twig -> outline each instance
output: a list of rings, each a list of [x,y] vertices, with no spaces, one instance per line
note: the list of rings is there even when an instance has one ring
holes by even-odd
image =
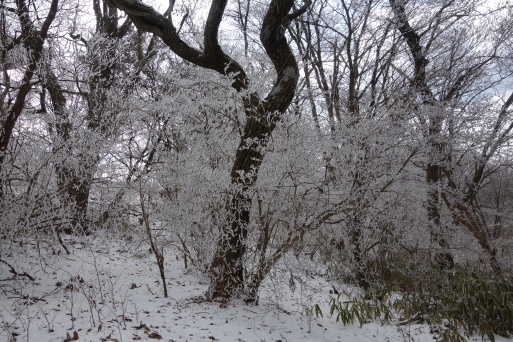
[[[65,251],[67,255],[69,255],[71,254],[69,250],[65,244],[60,234],[60,229],[55,229],[56,235],[60,244],[63,248]]]
[[[422,316],[420,312],[418,312],[410,318],[405,320],[400,321],[397,323],[396,324],[397,326],[410,324],[411,323],[413,322],[422,320]]]
[[[153,295],[155,295],[150,288],[149,285],[146,284],[147,287],[149,292]]]
[[[28,274],[27,272],[19,273],[14,269],[14,267],[7,262],[1,259],[0,260],[0,261],[9,267],[9,271],[15,276],[21,276],[26,277],[33,281],[35,281],[35,278]]]

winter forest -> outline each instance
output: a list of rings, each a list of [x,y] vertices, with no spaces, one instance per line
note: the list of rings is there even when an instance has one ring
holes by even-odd
[[[0,0],[0,338],[9,341],[121,341],[161,339],[168,341],[361,341],[341,333],[363,334],[367,325],[375,328],[363,341],[427,341],[508,340],[513,334],[513,5],[510,1],[462,0],[177,0],[157,2],[134,0]],[[223,326],[240,318],[233,311],[284,316],[303,334],[285,336],[275,321],[263,337],[245,330],[231,335],[215,327],[203,336],[194,331],[177,333],[170,322],[201,310],[221,319]],[[168,303],[163,319],[141,318],[153,309],[140,309],[151,300],[155,310]],[[140,278],[124,278],[138,263]],[[285,309],[294,299],[294,309]]]

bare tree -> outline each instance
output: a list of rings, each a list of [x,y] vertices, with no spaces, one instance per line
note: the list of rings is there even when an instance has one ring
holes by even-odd
[[[23,0],[16,1],[16,8],[12,8],[4,6],[0,8],[2,19],[0,30],[1,30],[2,48],[1,52],[2,64],[2,98],[1,113],[2,127],[0,133],[0,198],[2,197],[3,191],[3,181],[2,177],[3,165],[8,149],[15,125],[23,111],[26,99],[33,86],[32,80],[43,56],[43,47],[48,36],[49,30],[57,14],[59,2],[58,0],[52,0],[45,18],[40,28],[35,25],[37,19],[31,17],[30,3]],[[27,64],[24,66],[23,77],[20,83],[12,82],[8,69],[11,69],[9,52],[21,46],[24,48],[27,58]],[[12,13],[16,13],[21,32],[20,36],[11,35],[7,26],[8,18],[12,19]]]
[[[404,78],[391,67],[397,58],[398,40],[391,22],[380,17],[382,1],[347,1],[343,0],[335,4],[325,1],[318,1],[296,25],[290,29],[303,61],[307,97],[315,125],[321,133],[320,122],[325,119],[330,138],[337,142],[324,153],[326,176],[325,185],[329,190],[344,194],[338,205],[336,219],[329,215],[327,222],[338,226],[338,233],[327,240],[336,239],[335,245],[342,246],[347,236],[355,282],[367,289],[370,284],[370,276],[367,270],[368,256],[374,247],[379,246],[375,239],[384,232],[373,221],[372,217],[377,203],[381,201],[390,185],[394,183],[415,154],[415,150],[398,149],[400,134],[394,135],[393,131],[406,123],[394,124],[392,94],[396,91],[394,81],[398,79],[401,84]],[[383,170],[383,165],[392,165],[397,172],[390,178],[390,166]],[[392,154],[395,162],[390,164]],[[333,255],[341,253],[335,249]]]
[[[461,154],[452,146],[456,141],[454,113],[460,108],[470,107],[479,95],[500,83],[506,76],[501,76],[498,72],[496,78],[491,80],[487,79],[487,71],[494,67],[497,72],[498,62],[504,58],[501,51],[507,43],[507,39],[510,35],[511,25],[503,25],[501,32],[496,31],[488,46],[484,47],[470,35],[483,36],[485,28],[474,25],[472,33],[467,33],[467,28],[458,26],[464,17],[473,20],[472,16],[487,17],[477,11],[474,3],[460,3],[455,0],[445,2],[438,7],[427,9],[432,15],[427,22],[412,24],[413,15],[409,13],[406,2],[398,0],[389,0],[397,27],[407,45],[413,66],[409,104],[415,111],[427,145],[426,180],[428,188],[427,213],[433,240],[446,250],[438,254],[438,261],[442,267],[451,268],[454,263],[452,255],[448,251],[450,246],[445,236],[445,226],[441,221],[443,204],[449,209],[456,223],[465,226],[489,257],[491,268],[499,276],[502,272],[496,257],[496,252],[489,242],[484,222],[475,203],[477,193],[485,177],[485,171],[490,160],[501,146],[508,140],[507,136],[513,127],[504,124],[513,100],[513,95],[506,100],[496,117],[495,123],[487,133],[482,146],[482,151],[465,183],[455,181],[463,175],[456,175],[458,165],[460,166],[466,152]],[[465,109],[459,115],[465,114]],[[436,61],[438,65],[431,65]]]
[[[96,20],[96,28],[91,38],[86,38],[87,32],[68,32],[74,43],[85,49],[85,57],[89,66],[84,75],[74,75],[84,79],[72,85],[60,81],[55,70],[58,66],[48,61],[40,77],[43,85],[41,106],[44,111],[50,110],[54,117],[49,122],[49,129],[53,139],[52,150],[57,159],[55,163],[58,192],[61,203],[69,217],[69,224],[64,224],[62,229],[68,234],[73,232],[88,233],[87,215],[89,198],[95,170],[100,158],[100,148],[112,133],[117,117],[113,111],[108,109],[111,102],[107,94],[114,86],[120,73],[118,69],[120,59],[116,51],[123,37],[127,35],[131,26],[130,20],[126,20],[122,25],[118,23],[118,9],[105,1],[95,0],[92,5]],[[76,110],[67,106],[68,98],[77,93],[81,95],[81,99],[85,104],[85,128],[72,120]],[[45,104],[47,92],[50,96],[49,107]],[[50,50],[50,55],[56,53]]]

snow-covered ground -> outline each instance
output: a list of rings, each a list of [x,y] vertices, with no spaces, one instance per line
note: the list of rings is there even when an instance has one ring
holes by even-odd
[[[393,324],[369,323],[360,328],[358,324],[344,326],[329,316],[330,289],[333,285],[320,276],[300,271],[303,261],[294,267],[285,264],[271,275],[261,290],[259,305],[247,305],[240,301],[225,303],[204,301],[202,296],[208,287],[208,278],[184,269],[182,261],[170,247],[166,254],[166,276],[168,284],[169,298],[164,298],[156,261],[145,244],[102,236],[72,239],[66,242],[73,254],[67,255],[60,253],[54,243],[21,243],[9,246],[2,242],[0,258],[8,263],[19,273],[25,272],[35,278],[35,282],[24,276],[13,277],[6,263],[0,263],[0,341],[133,341],[315,341],[432,341],[436,339],[427,325],[397,326]],[[312,308],[316,303],[323,311],[324,317],[308,316],[306,308]],[[497,342],[510,341],[497,336]],[[288,269],[298,270],[293,275]],[[478,337],[471,340],[482,340]]]

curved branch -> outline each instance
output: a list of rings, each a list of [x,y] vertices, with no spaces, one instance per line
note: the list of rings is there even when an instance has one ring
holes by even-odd
[[[126,13],[139,30],[150,32],[160,37],[169,47],[172,51],[182,58],[194,64],[202,66],[204,63],[204,56],[202,52],[197,49],[191,47],[179,37],[174,26],[166,17],[155,10],[150,6],[146,5],[139,1],[135,0],[111,0],[114,6],[118,7]]]
[[[291,21],[297,18],[306,12],[312,3],[312,0],[305,0],[303,6],[296,10],[294,12],[287,15],[287,20]]]
[[[277,73],[277,79],[271,91],[264,100],[266,112],[272,114],[276,112],[283,113],[287,109],[293,98],[299,77],[299,69],[290,47],[285,36],[286,27],[288,23],[287,17],[294,3],[294,0],[272,0],[264,19],[260,35],[261,41],[267,54],[271,60]],[[275,118],[270,121],[274,123]]]
[[[167,46],[176,54],[180,57],[198,66],[213,70],[221,74],[234,77],[234,81],[232,85],[238,92],[248,88],[249,82],[245,72],[241,66],[234,60],[225,54],[217,43],[218,30],[226,4],[226,0],[214,0],[211,7],[205,29],[204,36],[204,40],[206,44],[204,51],[192,47],[180,38],[178,32],[171,21],[151,7],[137,0],[110,0],[113,5],[124,11],[130,18],[139,30],[150,32],[160,37]]]
[[[223,14],[226,8],[227,0],[213,0],[210,8],[205,27],[204,44],[205,54],[210,55],[224,55],[224,54],[218,42],[218,34],[219,26],[221,22]]]

